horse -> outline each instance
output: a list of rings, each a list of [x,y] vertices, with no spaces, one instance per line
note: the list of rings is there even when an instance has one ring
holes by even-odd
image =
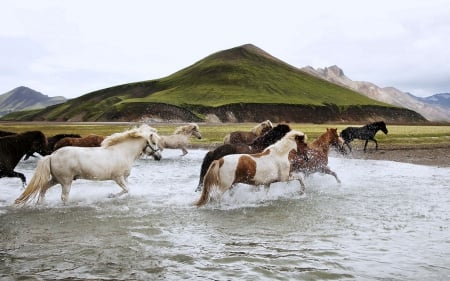
[[[201,167],[199,182],[197,187],[195,191],[201,191],[204,177],[210,165],[213,161],[230,154],[251,154],[258,153],[262,151],[270,145],[274,144],[276,142],[286,135],[291,129],[288,125],[284,124],[279,124],[273,128],[261,136],[260,136],[255,139],[249,145],[241,143],[237,144],[224,144],[217,147],[213,150],[207,152],[203,160]]]
[[[118,196],[128,192],[126,180],[130,174],[131,167],[134,162],[141,154],[147,146],[156,151],[159,149],[157,145],[159,141],[159,137],[154,128],[144,124],[139,127],[120,133],[115,133],[104,139],[100,147],[83,147],[69,146],[58,149],[50,155],[46,156],[39,160],[32,179],[22,194],[15,200],[15,204],[25,204],[39,194],[38,203],[43,202],[47,189],[59,183],[62,187],[61,200],[66,204],[73,180],[80,179],[96,180],[100,181],[109,180],[113,180],[122,188],[121,192],[114,196]]]
[[[18,133],[13,132],[0,130],[0,137],[8,136],[10,135],[14,135]]]
[[[77,138],[81,138],[81,136],[77,134],[58,134],[51,137],[47,137],[47,153],[50,154],[56,149],[54,147],[56,143],[57,142],[61,139],[68,137]],[[25,156],[24,160],[26,160],[30,157],[37,157],[33,154],[35,153],[29,153]]]
[[[172,149],[181,149],[183,154],[182,153],[182,157],[188,153],[187,148],[188,143],[191,136],[195,136],[197,139],[201,139],[202,137],[199,130],[199,126],[195,123],[191,123],[183,126],[178,126],[172,135],[160,135],[161,140],[159,144],[158,144],[161,149],[167,148]]]
[[[375,150],[379,149],[378,148],[378,144],[374,137],[380,129],[384,134],[388,134],[388,130],[384,121],[377,122],[371,123],[361,127],[348,127],[340,132],[340,136],[344,139],[344,144],[348,147],[350,152],[353,150],[349,144],[353,139],[358,139],[365,140],[364,151],[366,153],[366,148],[369,140],[375,142]]]
[[[306,176],[313,173],[318,172],[331,175],[335,177],[338,183],[341,183],[336,173],[331,170],[328,166],[328,158],[329,150],[330,146],[336,146],[340,151],[343,145],[343,140],[339,137],[337,132],[337,128],[327,128],[325,133],[320,136],[306,148],[306,155],[304,152],[301,154],[297,154],[293,161],[293,170],[296,172],[303,172]]]
[[[269,130],[273,128],[273,125],[270,120],[266,120],[266,121],[260,123],[254,127],[252,128],[250,132],[244,131],[235,131],[228,134],[224,137],[224,144],[232,144],[243,143],[247,144],[252,142],[256,137],[260,136]]]
[[[54,144],[54,151],[66,146],[88,147],[99,147],[105,138],[104,136],[96,135],[87,135],[89,136],[78,138],[80,137],[66,137],[61,139]]]
[[[41,131],[30,131],[22,133],[9,135],[9,136],[0,137],[0,177],[16,177],[21,179],[23,186],[26,186],[26,177],[22,173],[14,171],[15,168],[24,155],[36,152],[42,155],[46,155],[49,153],[46,151],[47,143],[47,139]]]
[[[287,182],[293,180],[299,180],[301,187],[301,193],[304,189],[304,184],[301,178],[291,173],[291,162],[296,154],[306,147],[306,136],[303,132],[297,131],[290,131],[280,140],[274,144],[268,147],[260,153],[254,154],[234,154],[225,156],[212,162],[204,178],[204,185],[201,196],[195,204],[198,208],[212,199],[219,199],[223,193],[238,183],[244,183],[254,185],[263,185],[268,186],[272,183],[277,182]],[[210,195],[215,194],[214,198]]]

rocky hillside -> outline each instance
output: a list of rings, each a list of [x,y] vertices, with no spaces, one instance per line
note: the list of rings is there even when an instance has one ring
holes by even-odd
[[[384,103],[367,97],[355,91],[317,77],[281,61],[255,46],[249,44],[215,53],[169,76],[159,79],[119,85],[90,93],[68,101],[62,104],[49,107],[41,110],[5,116],[2,120],[83,121],[135,121],[140,120],[242,122],[258,122],[268,119],[287,122],[370,121],[380,119],[390,122],[426,122],[422,116],[413,111]]]
[[[343,86],[356,91],[372,99],[413,110],[419,113],[430,121],[443,121],[450,122],[450,110],[443,108],[432,103],[401,91],[393,87],[386,87],[382,88],[372,83],[363,81],[353,81],[345,75],[342,69],[341,70],[337,65],[328,67],[315,69],[309,66],[301,69],[306,72],[329,81]],[[438,102],[442,102],[441,98]]]
[[[25,110],[40,109],[49,106],[66,102],[66,98],[62,97],[49,97],[41,93],[26,87],[21,86],[10,91],[4,94],[0,95],[0,116],[2,116],[12,112]]]

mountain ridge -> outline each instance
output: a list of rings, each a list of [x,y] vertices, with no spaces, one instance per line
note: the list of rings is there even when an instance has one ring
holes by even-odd
[[[366,96],[379,101],[413,110],[419,113],[429,120],[432,121],[450,121],[450,112],[449,107],[443,107],[437,104],[432,104],[433,96],[426,98],[419,98],[397,89],[394,87],[380,87],[371,82],[361,81],[354,81],[347,77],[342,69],[335,65],[328,67],[315,69],[310,66],[303,67],[302,70],[306,72],[331,82],[336,83],[356,91]]]
[[[333,121],[385,119],[389,121],[424,122],[425,118],[414,112],[371,99],[355,91],[312,75],[276,58],[254,45],[248,44],[214,53],[164,78],[124,84],[98,90],[70,100],[60,105],[52,106],[42,110],[16,115],[7,115],[9,119],[53,121],[134,121],[138,119],[157,119],[186,121],[215,119],[224,122],[259,122],[260,118],[284,121],[321,122]],[[297,108],[299,113],[310,117],[298,116],[293,108]],[[289,117],[285,112],[292,112]],[[237,112],[244,109],[248,112]],[[316,117],[315,112],[322,114]]]
[[[54,97],[50,97],[30,88],[24,86],[20,86],[12,90],[0,95],[0,117],[9,113],[17,111],[38,109],[57,104],[67,101],[65,97],[60,96]]]

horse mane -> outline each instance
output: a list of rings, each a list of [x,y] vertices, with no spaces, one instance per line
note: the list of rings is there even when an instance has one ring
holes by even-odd
[[[295,130],[291,130],[281,139],[274,144],[271,145],[264,150],[265,151],[269,150],[269,149],[274,151],[278,153],[286,153],[286,150],[290,148],[292,143],[292,142],[296,143],[295,138],[298,136],[303,136],[304,138],[303,142],[307,142],[307,137],[303,132]]]
[[[198,131],[199,131],[199,126],[195,123],[190,123],[187,125],[185,125],[177,127],[175,131],[174,130],[174,134],[184,134],[186,135],[195,130]]]
[[[273,125],[270,120],[265,120],[267,121],[262,122],[251,129],[251,132],[258,136],[261,135],[265,127],[268,127],[273,128]]]
[[[257,137],[251,144],[250,142],[250,146],[262,146],[266,147],[274,143],[279,140],[287,134],[292,129],[288,126],[290,125],[282,124],[278,124],[277,126],[271,129],[265,133],[261,136]]]
[[[101,146],[102,147],[106,148],[117,144],[132,138],[146,137],[152,132],[156,132],[156,129],[153,128],[145,124],[144,124],[139,127],[136,127],[129,130],[123,132],[115,133],[107,137],[102,141]]]

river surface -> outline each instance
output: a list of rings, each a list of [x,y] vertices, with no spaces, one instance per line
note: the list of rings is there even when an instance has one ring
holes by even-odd
[[[73,183],[68,204],[63,205],[60,200],[61,187],[57,185],[48,191],[45,205],[20,208],[11,205],[21,192],[20,179],[0,178],[0,280],[178,280],[182,279],[203,280],[450,280],[450,169],[385,161],[362,160],[330,157],[330,165],[343,182],[339,185],[332,176],[316,174],[305,179],[306,194],[299,195],[299,183],[273,184],[268,192],[245,185],[237,185],[232,195],[225,194],[221,203],[199,208],[192,206],[200,194],[195,192],[201,163],[206,150],[192,150],[182,158],[180,150],[165,150],[161,162],[142,158],[135,163],[129,180],[130,194],[117,198],[109,198],[110,194],[121,190],[113,181],[99,182],[78,180]],[[28,181],[32,177],[37,160],[21,161],[16,170],[24,172]]]

